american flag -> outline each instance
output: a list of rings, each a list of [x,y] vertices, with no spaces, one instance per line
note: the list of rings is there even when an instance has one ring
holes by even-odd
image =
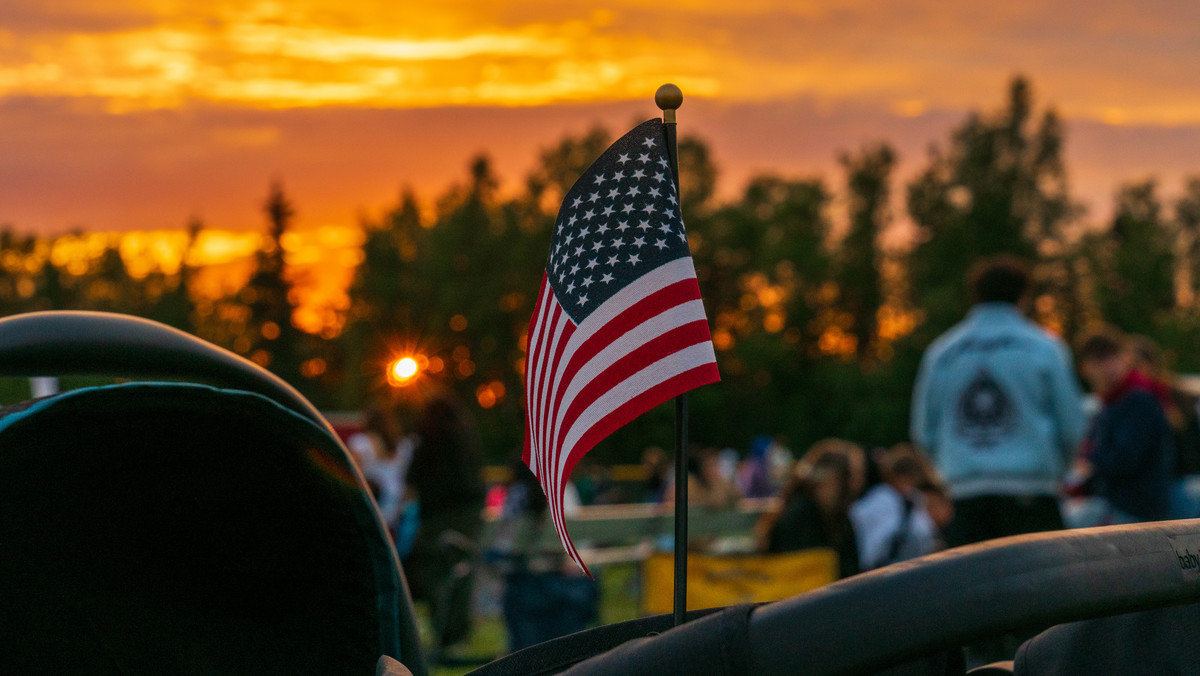
[[[570,473],[585,453],[606,436],[650,408],[698,386],[719,380],[713,347],[671,173],[662,120],[645,121],[612,145],[577,181],[567,193],[557,218],[549,258],[529,329],[526,369],[526,432],[523,458],[545,490],[555,528],[570,558],[588,572],[565,527],[562,498]]]

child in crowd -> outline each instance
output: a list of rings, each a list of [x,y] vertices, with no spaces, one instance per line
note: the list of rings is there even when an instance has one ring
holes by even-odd
[[[937,482],[929,463],[909,445],[900,445],[880,453],[876,459],[882,479],[850,507],[849,514],[856,537],[860,568],[865,571],[934,552],[942,547],[939,527],[927,507],[929,494],[933,502],[937,500]],[[935,508],[944,508],[948,501],[935,502]]]

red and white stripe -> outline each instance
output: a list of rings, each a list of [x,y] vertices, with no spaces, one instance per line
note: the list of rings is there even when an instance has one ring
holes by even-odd
[[[690,256],[663,264],[622,289],[576,326],[557,300],[545,277],[530,325],[525,377],[526,393],[526,436],[524,458],[546,492],[554,525],[568,554],[586,573],[586,569],[566,530],[563,512],[563,493],[573,467],[596,443],[643,412],[690,389],[719,380],[708,324]]]

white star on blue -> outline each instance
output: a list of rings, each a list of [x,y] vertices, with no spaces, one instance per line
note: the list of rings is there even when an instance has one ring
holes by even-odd
[[[622,288],[644,274],[669,261],[690,255],[673,183],[663,171],[669,166],[660,119],[641,124],[612,145],[579,179],[565,197],[557,219],[547,269],[548,280],[565,311],[578,323]],[[612,239],[604,233],[624,233],[632,227],[646,234],[654,229],[662,234],[648,243],[646,236]]]

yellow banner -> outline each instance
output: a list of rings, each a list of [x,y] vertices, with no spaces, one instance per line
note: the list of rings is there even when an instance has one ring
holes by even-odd
[[[831,583],[837,579],[838,565],[836,552],[827,548],[815,548],[791,553],[746,555],[712,555],[688,553],[687,606],[689,610],[745,603],[780,600]],[[673,555],[669,553],[654,553],[643,563],[643,607],[647,614],[671,613],[673,609]]]

